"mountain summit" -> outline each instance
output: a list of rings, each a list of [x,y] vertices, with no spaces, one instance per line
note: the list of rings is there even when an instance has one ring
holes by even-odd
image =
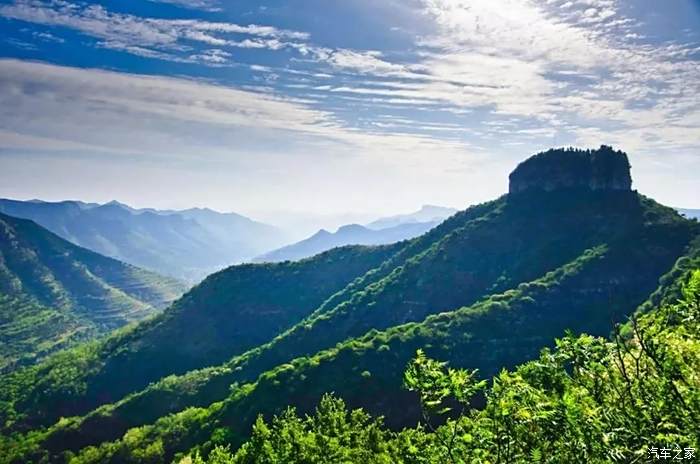
[[[631,190],[631,183],[630,166],[627,156],[624,152],[615,150],[611,147],[603,145],[598,150],[563,149],[551,149],[545,152],[538,153],[519,164],[509,177],[509,193],[517,193],[534,190],[551,191],[574,188],[582,188],[594,191],[607,190]]]

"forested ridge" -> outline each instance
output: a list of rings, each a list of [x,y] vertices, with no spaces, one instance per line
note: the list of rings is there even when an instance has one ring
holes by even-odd
[[[700,441],[700,381],[697,371],[700,361],[700,268],[684,273],[673,282],[682,289],[680,298],[631,319],[615,329],[611,338],[569,334],[557,340],[554,349],[544,349],[538,358],[511,371],[501,371],[490,384],[478,380],[478,372],[454,368],[428,357],[420,349],[406,367],[403,382],[404,388],[417,394],[422,413],[421,425],[396,432],[386,429],[383,418],[374,418],[361,409],[351,410],[342,399],[329,395],[324,396],[315,410],[306,416],[291,407],[268,422],[261,416],[255,422],[250,440],[233,453],[228,445],[217,445],[181,458],[180,464],[298,463],[306,462],[435,463],[501,462],[506,463],[570,463],[648,462],[659,456],[667,455],[691,462],[697,458]],[[476,395],[484,395],[486,405],[476,410],[471,400]]]
[[[0,371],[31,363],[60,348],[103,335],[116,328],[153,316],[182,294],[186,287],[183,283],[115,260],[71,244],[31,221],[0,214],[0,341]]]
[[[625,155],[603,146],[599,151],[549,151],[544,159],[556,163],[559,156],[595,157],[595,163],[585,179],[551,188],[551,179],[527,172],[518,178],[524,187],[493,201],[461,211],[420,237],[388,246],[338,248],[298,262],[234,266],[208,277],[159,316],[93,343],[57,353],[36,365],[2,376],[0,386],[1,447],[8,450],[0,462],[242,462],[626,462],[642,454],[642,444],[678,438],[678,443],[690,448],[698,439],[687,426],[697,423],[697,340],[683,331],[695,328],[700,261],[700,225],[630,189],[623,171],[630,168]],[[672,429],[665,422],[681,403],[691,412]],[[664,417],[647,409],[671,392]],[[618,171],[613,177],[600,170],[610,164]]]
[[[60,353],[35,366],[8,375],[0,386],[0,417],[6,430],[14,430],[51,422],[61,417],[88,411],[102,403],[117,399],[136,388],[142,388],[163,376],[217,363],[244,349],[266,340],[316,307],[325,297],[348,283],[357,274],[379,263],[393,248],[388,246],[384,248],[366,249],[355,247],[334,250],[302,262],[258,265],[242,265],[213,275],[190,291],[163,313],[139,325],[123,329],[98,342],[78,347],[70,352]]]

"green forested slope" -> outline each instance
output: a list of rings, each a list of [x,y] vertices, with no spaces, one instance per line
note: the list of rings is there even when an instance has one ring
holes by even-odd
[[[571,463],[652,462],[658,460],[695,461],[700,443],[700,378],[697,374],[700,363],[700,269],[690,269],[660,287],[662,292],[669,282],[682,289],[679,300],[651,308],[639,318],[627,324],[629,337],[614,336],[612,340],[584,335],[577,337],[569,335],[557,341],[556,348],[543,350],[540,356],[510,372],[500,372],[491,386],[475,381],[473,372],[449,367],[418,352],[404,372],[404,388],[417,392],[421,399],[423,415],[420,426],[396,432],[387,430],[380,419],[370,417],[362,410],[349,411],[342,400],[324,396],[312,416],[301,416],[292,408],[270,421],[256,420],[251,440],[234,453],[219,445],[211,452],[195,453],[180,460],[180,464],[309,463],[404,463],[417,464],[493,462],[514,463]],[[485,395],[486,404],[478,409],[471,409],[470,399],[476,394]],[[78,457],[73,463],[90,462],[100,451]],[[446,414],[453,418],[439,426]]]
[[[53,351],[67,346],[80,340],[85,340],[95,336],[99,333],[93,326],[84,323],[76,315],[40,305],[28,297],[11,297],[7,295],[0,295],[0,370],[7,369],[11,366],[28,364],[41,357]]]
[[[188,406],[203,406],[226,397],[231,383],[252,381],[265,371],[300,356],[305,356],[333,346],[347,338],[361,336],[371,329],[383,329],[413,320],[420,321],[428,314],[470,304],[491,294],[537,278],[579,256],[588,248],[602,245],[611,246],[610,253],[623,263],[642,263],[635,268],[616,269],[611,264],[606,278],[618,280],[634,273],[638,280],[635,286],[644,298],[655,289],[657,280],[674,262],[697,229],[696,225],[681,218],[672,210],[630,192],[598,193],[572,191],[567,193],[545,194],[541,193],[501,199],[456,216],[431,233],[412,242],[374,272],[357,281],[322,305],[315,313],[268,343],[235,358],[223,366],[190,373],[178,378],[169,378],[90,415],[79,430],[100,431],[99,439],[113,439],[127,428],[147,423]],[[621,310],[621,314],[628,314],[642,301],[636,296]]]
[[[414,423],[420,418],[416,397],[401,388],[403,368],[418,348],[423,348],[431,355],[450,361],[456,367],[480,368],[484,379],[496,374],[500,366],[511,366],[536,357],[541,348],[552,344],[555,337],[564,335],[566,329],[607,336],[614,320],[621,320],[629,305],[641,302],[649,292],[634,270],[643,271],[645,259],[641,253],[628,259],[631,246],[612,249],[602,246],[583,253],[579,258],[542,278],[472,306],[430,317],[424,322],[401,325],[382,332],[374,331],[308,358],[300,358],[265,373],[254,384],[238,387],[227,400],[205,409],[191,409],[159,421],[155,425],[131,430],[122,440],[83,451],[80,462],[141,462],[149,453],[154,462],[168,462],[176,453],[206,442],[240,444],[258,414],[281,412],[287,404],[296,405],[301,411],[311,410],[325,392],[334,392],[352,406],[362,406],[372,413],[385,415],[387,424],[394,428]],[[82,424],[66,422],[41,439],[44,447],[59,453],[67,448],[78,449],[91,441],[100,442],[104,429],[99,422],[89,420]],[[626,277],[611,280],[610,274]]]
[[[652,284],[681,253],[693,233],[692,226],[672,211],[630,192],[596,193],[573,191],[567,193],[541,194],[504,198],[492,204],[482,215],[440,230],[442,234],[425,246],[405,252],[403,261],[390,263],[391,272],[377,275],[375,279],[327,303],[311,317],[274,340],[236,361],[235,367],[251,373],[251,379],[265,369],[289,360],[292,356],[310,353],[329,347],[349,337],[361,335],[371,329],[380,329],[410,321],[418,321],[430,314],[470,304],[490,294],[500,292],[537,278],[575,258],[588,248],[614,241],[639,241],[639,247],[658,256],[657,269],[650,274]]]
[[[0,370],[19,364],[27,363],[73,341],[90,338],[131,322],[140,320],[156,313],[184,291],[184,285],[172,279],[162,277],[73,245],[30,221],[0,214]]]
[[[117,333],[98,344],[79,348],[73,353],[50,358],[39,364],[6,376],[0,384],[0,419],[5,427],[21,428],[54,421],[60,417],[86,412],[102,403],[113,401],[164,376],[219,363],[274,336],[312,311],[327,298],[358,276],[379,264],[394,252],[396,246],[371,248],[347,247],[330,251],[313,258],[294,263],[236,266],[213,275],[189,292],[164,313],[138,326]]]
[[[211,276],[195,288],[162,317],[125,334],[115,335],[100,346],[84,350],[77,356],[84,368],[77,370],[72,369],[73,362],[68,356],[48,360],[41,365],[16,374],[0,383],[0,418],[7,428],[21,428],[50,423],[59,417],[83,413],[100,404],[116,400],[122,395],[172,372],[183,372],[192,368],[218,364],[214,358],[200,364],[187,366],[180,354],[193,348],[227,349],[231,355],[235,354],[236,340],[228,337],[226,331],[218,330],[224,340],[216,344],[207,328],[231,327],[247,336],[264,334],[257,343],[273,338],[281,326],[278,317],[289,310],[301,318],[315,310],[320,313],[332,308],[373,282],[384,277],[409,257],[428,248],[437,240],[451,231],[493,209],[497,201],[472,208],[449,219],[427,234],[408,243],[382,247],[349,247],[330,251],[313,258],[294,263],[236,266]],[[231,369],[205,371],[185,376],[183,388],[168,380],[163,387],[134,405],[137,419],[152,412],[155,416],[176,410],[191,392],[198,398],[207,397],[191,386],[205,383],[220,397],[226,393],[230,382],[225,374]],[[282,309],[267,319],[271,330],[267,333],[254,329],[266,321],[247,309],[247,305],[258,306],[265,302]],[[231,316],[240,312],[249,324],[237,324],[237,319]],[[177,367],[174,371],[165,369],[164,359]],[[152,354],[157,350],[162,353],[160,359]],[[156,344],[155,339],[164,340],[165,345]],[[220,382],[209,382],[210,374]],[[349,282],[345,290],[333,294]],[[196,305],[201,301],[207,311]],[[154,365],[151,359],[159,359],[160,363]],[[52,372],[71,373],[56,376]],[[235,301],[228,303],[226,299],[234,297]],[[181,331],[172,335],[172,328]],[[125,368],[127,358],[132,363]],[[172,389],[176,399],[168,394]],[[308,307],[303,304],[308,299]]]

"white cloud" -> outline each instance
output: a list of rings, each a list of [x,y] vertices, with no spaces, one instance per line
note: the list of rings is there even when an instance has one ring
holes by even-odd
[[[186,57],[182,57],[174,54],[139,46],[108,39],[107,41],[101,41],[96,44],[97,48],[102,48],[123,51],[138,56],[168,61],[188,63],[195,62],[191,59]]]
[[[241,41],[228,41],[227,45],[232,47],[243,48],[260,49],[277,50],[288,47],[294,48],[302,45],[289,42],[284,42],[277,39],[262,39],[256,38],[254,39],[245,39]]]
[[[390,133],[366,133],[342,124],[329,112],[315,109],[303,100],[275,96],[267,92],[254,92],[185,79],[127,74],[91,69],[84,69],[5,59],[0,62],[0,128],[20,134],[31,134],[44,138],[54,137],[63,141],[103,147],[108,142],[115,150],[136,145],[134,137],[123,136],[130,131],[142,134],[145,152],[167,137],[198,130],[243,130],[250,138],[254,132],[262,134],[260,139],[294,137],[294,133],[304,137],[360,147],[390,147],[394,149],[443,144],[440,140],[417,135],[413,137],[395,136]],[[212,48],[201,59],[220,62],[228,58],[228,52]],[[150,135],[154,135],[155,145],[149,142]],[[146,128],[139,121],[150,121]],[[193,124],[192,128],[180,130],[188,124]],[[82,127],[80,132],[70,127]],[[273,135],[277,130],[282,135]]]
[[[328,63],[336,68],[343,69],[348,69],[364,73],[383,75],[392,75],[406,72],[406,68],[399,64],[394,64],[383,60],[381,52],[375,51],[364,51],[360,52],[344,49],[339,50],[317,49],[315,52],[319,59]]]
[[[558,130],[562,136],[587,144],[594,140],[590,133],[605,134],[630,150],[698,152],[700,127],[694,116],[700,111],[700,63],[697,59],[697,47],[680,44],[640,44],[641,35],[631,33],[636,22],[618,13],[616,0],[579,0],[570,2],[518,0],[493,1],[489,0],[422,0],[425,12],[435,22],[436,32],[418,40],[420,61],[409,65],[393,63],[382,55],[370,52],[337,55],[342,58],[333,62],[331,54],[319,57],[333,66],[376,76],[375,85],[329,86],[328,91],[364,96],[366,101],[394,99],[398,101],[432,102],[444,106],[465,109],[486,109],[489,117],[517,117],[523,124],[534,119]]]
[[[61,43],[65,43],[65,40],[63,38],[59,37],[47,32],[34,32],[33,31],[32,36],[42,41],[48,42]]]
[[[221,11],[221,7],[219,6],[219,2],[215,0],[148,0],[155,3],[165,3],[174,5],[185,8],[201,10],[208,11],[212,12]]]
[[[245,25],[223,22],[212,22],[199,20],[142,18],[137,16],[110,12],[100,5],[86,5],[60,0],[17,0],[11,4],[0,6],[0,16],[7,18],[45,25],[67,27],[101,40],[101,45],[107,47],[114,44],[116,49],[133,53],[142,56],[149,56],[161,59],[186,61],[186,57],[181,54],[189,48],[188,41],[211,46],[235,45],[239,42],[229,36],[234,35],[245,35],[265,39],[259,43],[271,45],[278,44],[281,39],[308,39],[307,33],[254,24]],[[179,3],[193,5],[210,3],[175,0]]]
[[[231,54],[223,50],[217,49],[212,49],[206,50],[198,54],[192,55],[189,58],[195,61],[202,61],[210,63],[217,65],[222,65],[228,62]]]

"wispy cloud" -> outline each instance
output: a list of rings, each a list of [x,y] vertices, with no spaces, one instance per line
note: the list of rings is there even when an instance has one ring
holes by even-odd
[[[66,27],[98,39],[100,46],[126,51],[137,55],[176,61],[187,61],[189,56],[197,56],[188,53],[196,43],[212,46],[234,45],[240,42],[230,36],[249,36],[262,38],[264,44],[273,44],[285,39],[307,39],[308,33],[281,29],[270,26],[250,24],[246,25],[224,22],[212,22],[199,20],[144,18],[133,15],[110,12],[100,5],[89,5],[61,0],[16,0],[13,4],[0,6],[0,16],[42,25]],[[205,59],[204,64],[211,62]],[[186,2],[196,4],[200,2]]]
[[[66,107],[66,111],[76,111],[70,115],[73,122],[89,122],[91,112],[97,117],[101,114],[106,115],[148,119],[155,117],[210,124],[225,124],[246,127],[295,130],[309,130],[328,118],[328,114],[285,102],[283,98],[238,90],[227,87],[174,78],[135,75],[95,70],[89,70],[13,60],[0,60],[2,88],[10,90],[2,92],[3,110],[2,120],[5,125],[16,120],[20,115],[37,117],[52,126],[50,119],[59,114],[59,107],[69,102],[73,102]],[[215,59],[220,53],[213,49],[207,55],[209,59]]]
[[[202,61],[214,64],[215,65],[222,65],[228,62],[231,54],[223,50],[219,49],[209,49],[197,54],[191,55],[190,58],[195,61]]]
[[[417,40],[418,59],[409,64],[393,62],[378,52],[317,52],[317,58],[335,68],[373,75],[378,79],[370,86],[329,86],[328,91],[364,95],[368,100],[378,98],[437,103],[449,107],[482,110],[485,122],[492,118],[517,117],[524,123],[534,120],[544,127],[540,134],[558,133],[576,143],[589,144],[604,141],[619,143],[631,150],[683,149],[689,151],[697,150],[698,116],[700,112],[700,65],[697,45],[677,43],[639,43],[640,35],[633,33],[638,24],[620,13],[616,0],[539,1],[521,0],[474,0],[467,3],[457,0],[422,0],[423,10],[435,23],[435,32]]]
[[[316,59],[322,62],[329,64],[336,69],[349,70],[362,73],[389,76],[405,75],[406,71],[406,67],[402,64],[392,63],[383,59],[381,51],[358,51],[346,49],[333,49],[318,47],[310,47],[309,52],[313,54]]]
[[[335,192],[340,188],[351,188],[359,171],[375,185],[355,194],[352,202],[368,204],[375,195],[386,195],[385,188],[397,191],[408,175],[413,186],[432,186],[435,176],[449,170],[456,172],[484,159],[462,142],[444,137],[438,125],[426,128],[426,134],[415,133],[406,124],[360,129],[345,124],[331,112],[315,109],[308,101],[271,95],[268,88],[251,91],[181,78],[137,75],[92,69],[85,69],[14,60],[0,60],[0,168],[25,166],[16,153],[43,153],[41,169],[73,167],[81,172],[87,168],[98,170],[105,152],[117,163],[123,157],[125,165],[135,163],[140,177],[145,165],[167,161],[168,172],[191,177],[204,168],[212,175],[240,179],[230,184],[250,187],[247,191],[236,190],[235,198],[250,198],[251,204],[265,200],[253,193],[263,188],[271,195],[285,195],[279,188],[293,189],[295,184],[309,185],[285,196],[291,201],[319,202],[317,192],[321,189]],[[462,180],[449,173],[438,191],[446,195],[463,187]],[[417,189],[386,205],[387,208],[410,196],[415,202],[426,201]],[[498,191],[494,185],[479,192],[479,198],[486,199]],[[205,181],[202,191],[192,192],[192,199],[208,193],[212,181]],[[322,201],[324,210],[332,208],[334,199]],[[491,167],[485,166],[483,171],[472,170],[475,176],[482,176]],[[27,169],[35,165],[27,158]],[[162,180],[170,185],[173,179]],[[433,177],[421,177],[431,172]]]
[[[35,31],[31,33],[34,38],[44,42],[65,43],[65,39],[56,36],[48,32],[37,32]]]
[[[14,60],[0,60],[0,96],[2,128],[22,134],[33,133],[45,138],[56,137],[62,140],[87,145],[103,146],[107,140],[116,147],[133,144],[133,138],[120,136],[118,129],[126,125],[137,133],[162,134],[152,138],[158,140],[168,135],[173,128],[192,123],[200,131],[204,126],[210,130],[246,130],[249,137],[254,132],[277,131],[282,134],[298,133],[311,138],[330,140],[359,147],[382,146],[407,147],[442,142],[420,136],[404,137],[399,141],[389,133],[364,133],[342,123],[330,112],[313,108],[304,100],[273,95],[265,88],[256,92],[185,79],[128,74],[90,69],[83,69]],[[219,62],[228,57],[220,50],[207,50],[205,59]],[[131,126],[129,121],[152,121],[148,129]],[[69,130],[64,124],[83,127],[79,132]],[[192,131],[184,128],[183,133]],[[146,151],[149,144],[142,147]]]
[[[273,26],[196,20],[147,18],[111,12],[102,7],[59,0],[17,0],[12,4],[0,7],[0,16],[39,24],[68,27],[97,39],[96,45],[148,58],[214,66],[231,65],[238,49],[277,51],[285,49],[296,51],[299,62],[314,68],[303,77],[310,89],[349,101],[351,96],[367,105],[423,106],[432,104],[455,113],[479,110],[482,120],[472,118],[473,133],[492,131],[488,126],[477,127],[495,118],[518,117],[525,125],[534,123],[551,128],[567,140],[583,142],[597,129],[630,148],[674,146],[685,142],[687,150],[695,146],[693,140],[700,103],[698,48],[679,43],[655,44],[640,42],[636,22],[620,13],[617,0],[505,0],[501,1],[419,0],[421,15],[431,21],[433,33],[416,38],[414,51],[397,62],[388,51],[335,48],[314,44],[307,32],[282,29]],[[277,80],[280,71],[267,66],[252,65],[251,70],[270,74],[269,82]],[[214,5],[206,0],[172,0],[196,6]],[[362,76],[375,78],[360,85],[355,77]],[[309,84],[316,80],[327,81],[329,75],[333,83]]]
[[[217,12],[222,10],[221,6],[217,0],[148,0],[155,3],[163,3],[170,4],[185,8],[192,9],[214,12]]]

